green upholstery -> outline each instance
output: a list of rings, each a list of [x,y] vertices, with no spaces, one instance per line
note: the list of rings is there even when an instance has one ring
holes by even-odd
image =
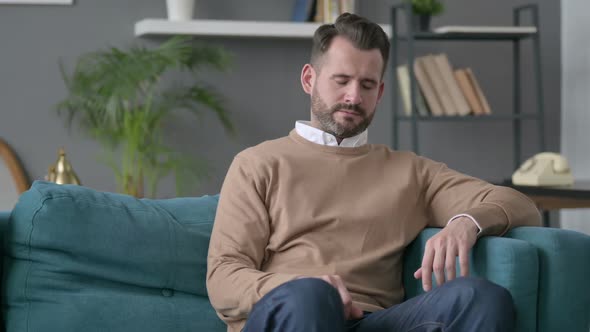
[[[536,325],[538,277],[538,259],[536,249],[526,241],[499,237],[485,237],[478,240],[470,256],[470,275],[483,277],[508,289],[512,295],[515,303],[517,318],[516,331],[536,331]],[[404,259],[404,284],[407,298],[423,293],[421,281],[415,279],[412,274],[420,267],[426,241],[440,230],[438,229],[428,229],[423,231],[407,250]],[[459,267],[456,274],[459,275]]]
[[[123,195],[98,192],[79,186],[61,186],[37,181],[31,189],[22,195],[14,210],[7,230],[5,260],[7,274],[4,283],[4,314],[7,331],[225,331],[224,325],[216,316],[207,299],[205,286],[206,254],[218,197],[180,198],[165,200],[139,200]]]
[[[226,329],[208,302],[205,285],[206,255],[217,202],[217,196],[160,200],[136,199],[123,195],[99,192],[80,186],[61,186],[44,182],[35,182],[30,190],[23,194],[12,213],[0,212],[0,230],[3,235],[3,251],[4,275],[2,287],[3,317],[7,331],[191,331],[220,332]],[[550,331],[555,326],[568,326],[562,330],[587,332],[590,284],[581,279],[590,274],[583,261],[589,262],[590,237],[572,232],[535,228],[520,228],[512,231],[507,238],[488,237],[480,240],[472,252],[471,263],[473,273],[487,278],[509,289],[516,303],[519,331]],[[437,230],[424,230],[407,250],[404,265],[404,283],[409,297],[421,292],[420,285],[411,275],[420,264],[424,244]],[[549,277],[545,274],[554,274],[559,277]]]
[[[587,280],[590,276],[590,237],[577,232],[559,229],[517,228],[509,232],[506,236],[515,239],[525,240],[537,249],[539,260],[539,288],[538,292],[539,302],[537,318],[539,332],[562,331],[590,331],[590,284]]]

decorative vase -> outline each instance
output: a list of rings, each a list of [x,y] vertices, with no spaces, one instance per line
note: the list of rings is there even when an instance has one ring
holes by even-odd
[[[413,27],[414,31],[425,32],[430,30],[430,25],[431,15],[423,14],[416,14],[418,15],[413,15]]]
[[[195,0],[166,0],[167,7],[168,19],[172,21],[187,21],[192,20],[193,16]]]
[[[58,152],[58,159],[55,164],[49,167],[49,172],[47,176],[47,180],[59,184],[70,184],[81,185],[80,181],[76,173],[73,169],[70,163],[66,158],[64,149],[60,148]]]

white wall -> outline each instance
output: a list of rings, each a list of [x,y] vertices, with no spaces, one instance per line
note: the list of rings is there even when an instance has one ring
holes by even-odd
[[[587,35],[590,30],[590,21],[586,16],[590,9],[590,0],[568,0],[562,2],[561,18],[562,26],[561,32],[562,40],[562,81],[561,152],[566,156],[570,163],[575,179],[590,181],[590,40]],[[590,209],[561,211],[561,223],[563,228],[573,229],[590,234]]]

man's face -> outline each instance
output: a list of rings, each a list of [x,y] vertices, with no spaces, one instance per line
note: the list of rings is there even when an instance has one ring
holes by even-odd
[[[317,69],[306,64],[302,72],[302,82],[304,90],[311,95],[311,125],[332,134],[341,139],[354,136],[364,131],[371,122],[383,92],[383,84],[381,77],[383,66],[383,60],[378,49],[364,50],[356,49],[347,39],[338,36],[333,39],[329,49],[322,57]]]

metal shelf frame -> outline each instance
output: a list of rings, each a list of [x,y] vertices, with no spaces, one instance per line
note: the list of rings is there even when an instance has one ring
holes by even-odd
[[[512,121],[513,141],[513,155],[514,169],[518,168],[522,160],[522,120],[528,120],[537,121],[539,151],[546,151],[544,116],[544,107],[542,97],[542,79],[540,49],[540,39],[538,5],[532,4],[515,7],[513,11],[513,26],[521,26],[522,17],[528,12],[532,25],[536,27],[536,32],[526,33],[447,33],[415,32],[412,22],[412,11],[410,2],[405,2],[392,7],[391,14],[391,54],[392,82],[391,86],[393,115],[392,120],[393,131],[392,140],[393,149],[398,149],[400,141],[399,136],[400,122],[410,122],[411,130],[411,147],[414,152],[419,153],[419,142],[418,123],[425,121],[435,122],[466,121],[480,122],[487,121]],[[413,65],[415,58],[415,43],[424,41],[463,41],[467,42],[476,41],[500,41],[511,42],[513,46],[513,106],[512,113],[504,115],[498,114],[478,116],[421,116],[417,114],[416,100],[417,84],[414,74]],[[521,113],[522,83],[520,71],[521,61],[521,40],[532,40],[535,89],[536,109],[534,113]],[[396,70],[399,63],[399,42],[405,42],[407,51],[408,67],[410,78],[411,116],[402,116],[398,107],[399,91]],[[398,15],[405,14],[406,34],[401,36],[398,32]]]

